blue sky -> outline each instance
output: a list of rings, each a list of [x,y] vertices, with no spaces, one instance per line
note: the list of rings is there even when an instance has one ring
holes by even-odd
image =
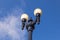
[[[8,21],[9,22],[9,19],[11,19],[12,18],[13,21],[13,18],[16,19],[17,18],[17,21],[15,21],[13,22],[15,24],[14,22],[19,22],[20,19],[19,19],[19,16],[24,12],[24,13],[27,13],[30,17],[33,17],[33,20],[35,18],[33,12],[35,8],[41,8],[42,10],[41,22],[40,25],[37,25],[35,26],[35,29],[33,33],[33,40],[60,40],[60,0],[0,0],[0,19],[1,21],[0,21],[0,27],[2,23],[6,24],[4,20],[5,20],[5,18],[7,18],[8,17],[9,19],[5,21]],[[1,32],[0,33],[1,36],[0,36],[0,40],[8,40],[8,39],[11,40],[11,37],[10,36],[9,37],[7,36],[7,39],[6,39],[6,36],[3,37],[3,34],[1,35]],[[22,38],[24,38],[24,39],[21,40],[25,40],[25,36],[21,35],[22,32],[20,31],[19,33],[20,33],[21,36],[23,36]],[[18,28],[17,29],[14,27],[14,28],[12,28],[14,31],[18,30],[17,31],[19,31]],[[19,23],[17,23],[18,25]],[[4,33],[4,31],[2,33]],[[15,36],[13,35],[13,37]],[[11,17],[14,16],[14,17]],[[4,38],[4,39],[1,39]],[[11,15],[13,15],[11,16]],[[25,32],[27,34],[26,32]],[[25,34],[23,33],[25,35]],[[9,17],[10,17],[10,18]],[[3,21],[3,22],[2,22]],[[12,24],[12,23],[11,23]],[[10,24],[9,24],[10,25]],[[9,27],[10,28],[10,27]],[[16,29],[16,30],[15,29]],[[21,33],[20,33],[21,32]],[[7,34],[7,33],[6,33]],[[20,37],[20,36],[19,36]],[[20,39],[19,40],[20,40]]]

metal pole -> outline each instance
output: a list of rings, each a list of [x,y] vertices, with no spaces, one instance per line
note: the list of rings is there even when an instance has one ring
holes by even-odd
[[[28,40],[32,40],[32,31],[28,31]]]

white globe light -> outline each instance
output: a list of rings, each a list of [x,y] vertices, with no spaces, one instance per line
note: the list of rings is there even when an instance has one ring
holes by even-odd
[[[42,14],[42,10],[39,8],[38,8],[34,10],[34,15],[36,16],[37,13]]]
[[[26,14],[22,14],[21,16],[21,20],[24,19],[28,20],[28,15]]]

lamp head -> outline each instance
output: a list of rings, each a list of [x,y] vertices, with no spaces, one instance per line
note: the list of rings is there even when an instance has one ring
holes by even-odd
[[[26,14],[22,14],[21,16],[21,20],[25,22],[26,21],[28,20],[28,15]]]
[[[23,14],[21,15],[22,25],[22,31],[24,29],[26,21],[28,20],[28,15],[27,14]]]
[[[34,10],[34,14],[36,17],[36,23],[39,24],[40,24],[40,15],[42,14],[42,10],[38,8]]]
[[[42,14],[42,10],[39,8],[38,8],[34,10],[34,15],[36,16],[38,14],[42,15],[40,14]]]

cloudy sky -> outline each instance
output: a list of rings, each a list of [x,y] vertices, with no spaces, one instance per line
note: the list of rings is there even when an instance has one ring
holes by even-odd
[[[31,18],[35,19],[35,17],[33,13],[35,8],[41,8],[42,10],[41,22],[40,25],[36,25],[35,28],[34,32],[33,33],[33,40],[60,40],[60,0],[0,0],[0,40],[27,40],[28,37],[26,29],[25,28],[22,32],[21,27],[21,22],[20,17],[22,13],[26,13],[30,16],[28,17],[33,17]]]
[[[22,32],[21,27],[21,23],[20,16],[23,12],[24,7],[25,9],[25,4],[24,0],[0,0],[0,40],[27,40],[26,37],[27,39],[26,30],[23,30]]]

